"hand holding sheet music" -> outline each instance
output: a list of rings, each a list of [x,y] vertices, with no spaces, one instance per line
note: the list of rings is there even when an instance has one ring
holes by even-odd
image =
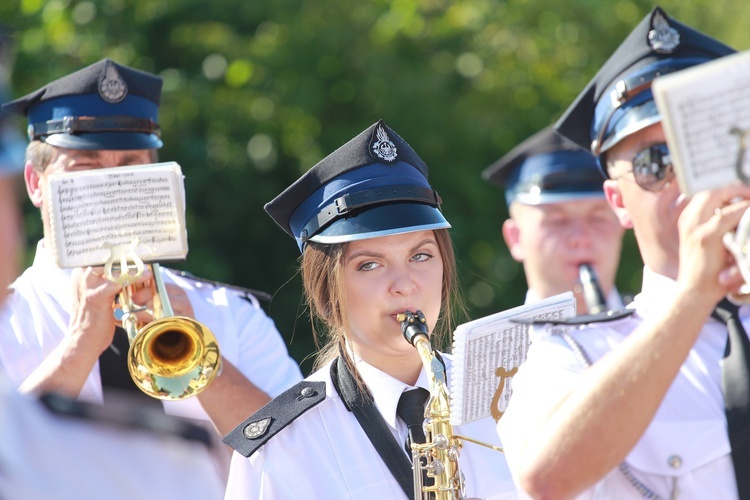
[[[677,180],[681,191],[689,196],[699,191],[723,187],[739,180],[750,184],[750,152],[745,151],[750,147],[750,50],[728,56],[655,79],[652,86],[653,96],[662,118],[662,124],[670,150]]]

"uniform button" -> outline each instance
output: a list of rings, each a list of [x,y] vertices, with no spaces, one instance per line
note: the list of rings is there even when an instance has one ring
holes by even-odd
[[[309,387],[305,387],[301,392],[301,396],[306,397],[304,398],[311,397],[313,394],[313,389]]]
[[[677,455],[673,455],[669,457],[667,461],[668,465],[674,469],[679,469],[682,465],[683,461],[681,457]]]

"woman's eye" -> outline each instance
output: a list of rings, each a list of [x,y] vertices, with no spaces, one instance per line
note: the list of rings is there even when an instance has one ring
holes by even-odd
[[[412,260],[420,262],[422,261],[426,261],[432,258],[433,257],[431,254],[427,253],[419,253],[414,256]]]
[[[367,271],[375,269],[378,265],[374,262],[370,261],[368,262],[362,263],[358,268],[358,270],[363,271]]]

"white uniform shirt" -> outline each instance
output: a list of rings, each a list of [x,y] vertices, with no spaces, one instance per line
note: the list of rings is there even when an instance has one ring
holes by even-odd
[[[727,336],[726,326],[715,320],[709,319],[667,393],[651,423],[625,460],[638,481],[663,498],[669,498],[674,489],[678,499],[737,499],[737,493],[727,434],[721,386],[721,367]],[[515,474],[517,454],[542,417],[552,408],[563,395],[581,383],[585,367],[562,338],[538,327],[532,334],[532,343],[527,359],[513,380],[513,392],[508,409],[498,424],[498,431],[503,440],[510,469]],[[635,308],[636,313],[624,319],[594,324],[574,331],[570,334],[594,363],[615,348],[641,323],[665,310],[676,292],[676,283],[645,268],[643,279],[643,290],[629,307]],[[642,498],[640,494],[617,468],[577,498],[583,499]],[[743,308],[741,315],[746,328],[750,327],[747,308]]]
[[[274,397],[302,379],[298,365],[288,354],[283,340],[272,321],[256,303],[250,303],[231,290],[183,278],[162,267],[165,283],[175,283],[185,290],[194,310],[195,319],[207,326],[217,338],[221,354],[259,388]],[[40,241],[33,265],[24,272],[11,287],[12,291],[0,311],[0,371],[12,386],[17,387],[37,368],[66,335],[72,303],[71,269],[59,269]],[[166,413],[208,421],[208,417],[196,397],[180,401],[163,401]],[[97,362],[81,390],[80,399],[95,402],[102,402],[102,386]],[[121,449],[122,464],[128,464],[137,459]],[[225,474],[224,465],[216,463],[217,474]]]
[[[235,451],[232,461],[226,499],[327,499],[389,499],[404,498],[404,493],[358,423],[353,413],[348,412],[331,382],[329,365],[313,374],[307,380],[326,382],[326,395],[324,400],[300,416],[247,459]],[[502,499],[516,499],[515,490],[502,453],[466,441],[461,449],[459,463],[466,480],[467,497]],[[357,369],[373,394],[375,404],[398,442],[406,442],[406,425],[395,415],[400,394],[410,387],[362,361],[357,361]],[[488,418],[453,428],[456,433],[501,447],[493,419]],[[416,385],[425,388],[430,386],[424,369]],[[450,355],[443,355],[449,371]]]
[[[224,483],[208,470],[205,463],[206,447],[203,443],[145,430],[124,429],[114,425],[53,414],[34,398],[20,393],[0,382],[0,498],[7,499],[52,500],[85,499],[129,500],[153,498],[162,500],[207,499],[222,498]]]

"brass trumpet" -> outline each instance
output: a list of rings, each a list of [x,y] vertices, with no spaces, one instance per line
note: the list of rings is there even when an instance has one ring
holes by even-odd
[[[734,258],[737,266],[745,282],[740,288],[738,293],[729,294],[727,298],[738,305],[750,303],[750,248],[747,243],[750,236],[750,210],[746,210],[741,219],[734,233],[729,232],[724,234],[722,240],[724,245]],[[739,142],[739,146],[735,168],[736,177],[746,184],[750,183],[750,178],[745,173],[743,168],[748,139],[750,138],[750,130],[745,130],[733,126],[728,132],[732,135],[737,135]],[[738,198],[730,201],[735,202],[742,200]]]
[[[748,239],[750,236],[750,210],[747,210],[743,215],[737,228],[734,233],[729,232],[724,234],[722,241],[725,246],[735,259],[735,262],[745,282],[741,287],[738,293],[729,294],[728,298],[737,305],[750,303],[750,249]]]
[[[133,283],[145,268],[141,261],[132,266],[126,262],[121,262],[119,268],[110,261],[105,266],[105,277],[122,285],[122,290],[118,296],[119,306],[115,311],[115,316],[127,333],[130,344],[127,361],[130,374],[137,387],[149,396],[164,400],[181,400],[200,394],[220,373],[221,361],[217,339],[206,326],[191,318],[174,315],[161,274],[159,263],[151,264],[154,286],[153,311],[132,302]],[[136,314],[142,311],[148,311],[154,320],[144,326],[139,325]],[[135,266],[135,274],[129,271]]]

